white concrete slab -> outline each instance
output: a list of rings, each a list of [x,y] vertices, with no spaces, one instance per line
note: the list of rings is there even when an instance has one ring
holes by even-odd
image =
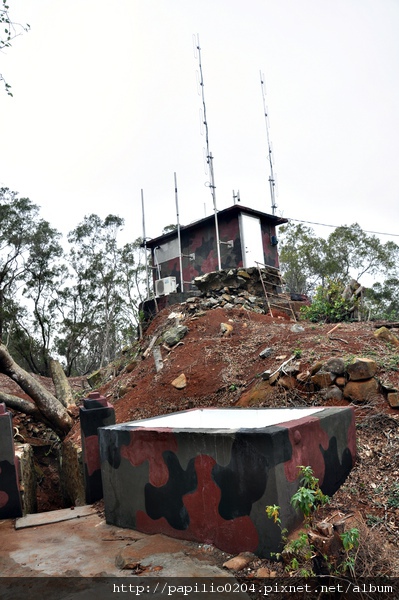
[[[205,429],[218,430],[222,429],[226,430],[249,429],[259,429],[310,416],[325,409],[312,407],[313,408],[253,409],[198,409],[176,413],[158,417],[129,422],[108,427],[110,429],[122,429],[139,427],[152,428],[166,428],[196,430]]]

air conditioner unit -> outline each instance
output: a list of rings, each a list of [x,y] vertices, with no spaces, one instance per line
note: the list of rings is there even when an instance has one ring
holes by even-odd
[[[176,277],[167,277],[155,281],[155,294],[158,298],[158,296],[168,295],[171,293],[176,292]]]

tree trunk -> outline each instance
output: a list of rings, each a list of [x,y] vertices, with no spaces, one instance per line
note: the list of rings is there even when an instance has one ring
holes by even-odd
[[[43,416],[38,409],[35,404],[19,397],[0,391],[0,402],[6,403],[6,406],[10,408],[34,417],[40,420]]]
[[[49,421],[56,432],[63,437],[66,435],[73,425],[73,421],[67,412],[65,407],[49,392],[31,375],[19,366],[12,358],[3,344],[0,344],[0,371],[14,380],[32,399],[43,416]]]
[[[71,405],[74,405],[74,401],[72,393],[68,380],[60,363],[56,360],[50,359],[49,365],[50,369],[50,373],[54,384],[56,393],[55,394],[56,398],[60,401],[65,408],[67,408]]]

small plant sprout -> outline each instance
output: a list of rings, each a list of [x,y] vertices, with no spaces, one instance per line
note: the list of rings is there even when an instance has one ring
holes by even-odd
[[[343,547],[346,552],[350,552],[353,549],[357,549],[359,545],[359,528],[351,528],[340,535],[342,541]]]
[[[280,513],[280,507],[277,505],[270,505],[266,507],[266,513],[269,519],[273,519],[274,523],[281,524]]]
[[[291,503],[293,507],[301,512],[302,512],[306,522],[318,508],[328,503],[330,498],[322,492],[319,486],[319,480],[314,476],[312,468],[309,466],[299,466],[301,477],[300,482],[300,486],[295,494],[291,497]]]

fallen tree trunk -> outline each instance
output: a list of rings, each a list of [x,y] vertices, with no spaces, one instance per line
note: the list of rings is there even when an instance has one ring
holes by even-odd
[[[74,401],[72,393],[68,380],[60,363],[56,360],[50,358],[50,364],[49,362],[51,376],[55,387],[55,396],[62,404],[66,408],[74,404]]]
[[[0,402],[6,403],[6,406],[10,408],[39,419],[43,417],[36,405],[26,400],[16,396],[0,391]]]
[[[72,427],[73,422],[66,409],[57,398],[50,393],[37,380],[18,365],[12,358],[4,344],[0,344],[0,372],[8,376],[15,381],[34,402],[42,415],[50,422],[53,429],[60,435],[64,437]]]

